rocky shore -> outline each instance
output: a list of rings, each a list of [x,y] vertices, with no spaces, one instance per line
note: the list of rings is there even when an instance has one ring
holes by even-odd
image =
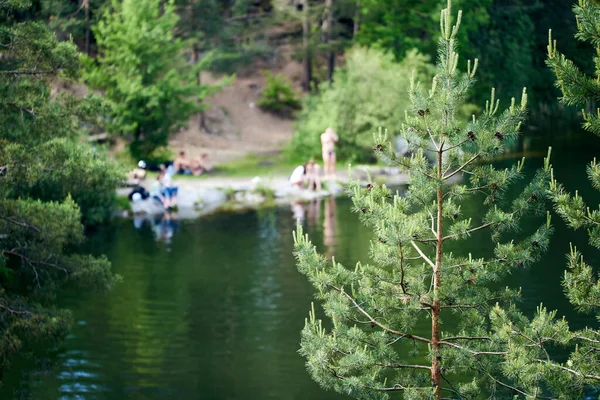
[[[210,177],[199,179],[174,177],[173,182],[178,188],[178,218],[191,219],[216,212],[233,211],[258,208],[271,205],[284,204],[290,204],[295,201],[308,201],[316,198],[332,196],[336,197],[345,194],[344,188],[349,180],[348,171],[338,172],[336,179],[323,182],[323,190],[319,191],[302,190],[294,188],[289,184],[288,177],[258,177],[252,178]],[[408,175],[401,173],[397,168],[369,167],[358,166],[352,169],[351,176],[353,180],[358,179],[366,186],[369,174],[373,181],[384,183],[390,187],[405,185],[408,181]],[[143,215],[153,216],[164,213],[163,206],[153,199],[147,199],[129,203],[131,209],[118,212],[120,216]],[[118,196],[127,196],[132,188],[123,188],[118,190]],[[150,179],[141,184],[148,189],[152,183]]]

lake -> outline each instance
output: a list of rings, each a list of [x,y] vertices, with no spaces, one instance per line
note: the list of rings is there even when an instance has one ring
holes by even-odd
[[[295,218],[301,216],[306,231],[322,252],[351,268],[356,261],[368,261],[368,244],[371,234],[351,212],[349,199],[325,199],[309,203],[242,213],[213,216],[196,221],[178,221],[175,215],[158,221],[120,220],[90,236],[87,249],[95,254],[106,254],[113,264],[114,271],[124,278],[109,295],[66,290],[60,295],[60,305],[73,310],[75,325],[67,341],[45,360],[16,360],[3,378],[4,386],[0,391],[0,399],[56,400],[61,399],[246,399],[309,399],[314,400],[347,398],[320,389],[310,378],[298,353],[300,333],[310,308],[313,289],[296,268],[292,253]],[[553,220],[556,229],[550,250],[538,265],[510,276],[507,283],[523,287],[523,308],[530,314],[541,303],[568,316],[573,326],[598,325],[594,318],[575,313],[562,294],[560,283],[569,241],[577,243],[590,263],[598,265],[598,252],[590,251],[583,232],[571,233],[556,216]],[[592,208],[600,202],[600,197],[585,181],[585,165],[594,155],[559,151],[556,176],[588,198]],[[489,251],[489,235],[481,234],[468,244],[484,253]],[[529,161],[529,172],[541,165],[541,159]],[[482,205],[472,202],[466,205],[475,213]]]

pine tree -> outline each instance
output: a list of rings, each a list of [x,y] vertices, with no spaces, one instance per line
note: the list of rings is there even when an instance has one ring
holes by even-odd
[[[567,105],[587,106],[596,103],[600,96],[600,57],[594,57],[595,75],[589,76],[582,72],[576,64],[557,51],[556,41],[552,41],[552,36],[550,30],[547,63],[556,76],[556,85],[563,94],[561,101]],[[600,282],[597,270],[585,262],[583,256],[572,244],[567,256],[568,262],[563,282],[566,295],[571,303],[581,312],[592,313],[600,320]],[[557,212],[572,229],[587,229],[589,236],[589,243],[596,248],[600,248],[600,210],[591,210],[577,191],[574,196],[566,190],[562,184],[553,179],[549,192]],[[572,344],[576,347],[566,364],[559,367],[573,375],[574,379],[581,385],[587,384],[594,385],[600,384],[600,331],[591,329],[573,332]],[[573,9],[576,17],[578,30],[575,38],[589,43],[595,47],[597,54],[600,54],[600,3],[588,0],[581,0]],[[594,112],[582,111],[584,120],[583,129],[600,136],[600,108]],[[594,188],[600,189],[600,167],[595,158],[587,167],[588,178]]]
[[[545,387],[554,387],[564,380],[561,370],[545,363],[546,355],[542,346],[534,346],[526,339],[512,333],[529,329],[545,337],[546,330],[555,333],[555,343],[569,340],[567,323],[553,319],[555,314],[542,309],[532,322],[518,312],[515,305],[520,290],[497,287],[503,277],[536,261],[548,246],[552,228],[544,207],[550,176],[549,159],[515,197],[508,198],[509,189],[516,190],[514,183],[522,177],[523,160],[507,169],[497,169],[488,162],[503,152],[506,146],[516,139],[526,116],[527,95],[524,91],[519,105],[513,99],[506,111],[500,112],[494,89],[481,117],[462,122],[457,119],[458,111],[474,82],[478,61],[467,63],[466,73],[459,72],[456,39],[461,19],[461,11],[453,26],[450,1],[441,14],[437,72],[429,91],[413,81],[410,90],[411,102],[402,131],[414,154],[411,158],[398,158],[383,134],[376,136],[375,151],[380,157],[405,169],[410,175],[409,189],[403,196],[373,182],[363,189],[357,181],[349,187],[355,211],[375,235],[370,254],[373,264],[357,264],[353,270],[320,255],[299,226],[294,236],[298,268],[314,285],[326,315],[333,324],[328,332],[312,308],[303,330],[300,353],[307,359],[308,372],[321,386],[362,399],[384,399],[394,392],[403,392],[403,399],[478,398],[539,397]],[[461,254],[454,243],[489,232],[494,248],[493,255],[483,259],[479,245]],[[543,220],[537,230],[516,238],[514,233],[525,216],[538,216]],[[480,201],[485,211],[467,209],[462,206]],[[430,166],[424,152],[434,152],[436,161]],[[461,175],[464,181],[454,182]]]
[[[215,86],[196,84],[199,70],[207,65],[201,63],[193,65],[184,58],[185,42],[173,35],[179,19],[175,11],[174,0],[164,3],[160,0],[113,0],[112,10],[107,10],[94,30],[100,54],[87,76],[88,82],[94,87],[104,90],[111,107],[108,129],[114,134],[132,138],[131,151],[135,156],[148,156],[157,148],[167,144],[169,136],[186,123],[190,116],[204,109],[203,99],[215,90]]]
[[[100,223],[110,216],[117,185],[123,172],[99,151],[93,151],[81,138],[84,126],[93,123],[99,107],[92,98],[78,98],[65,94],[53,95],[51,82],[58,77],[62,79],[76,78],[79,70],[78,53],[73,43],[57,41],[55,35],[42,23],[30,20],[22,21],[19,16],[27,13],[26,1],[6,0],[0,4],[0,332],[0,368],[5,367],[12,354],[29,348],[29,344],[39,341],[47,347],[53,339],[64,338],[68,328],[69,314],[53,305],[57,290],[64,284],[106,288],[113,282],[109,261],[78,253],[75,249],[84,239],[82,220],[87,224]]]

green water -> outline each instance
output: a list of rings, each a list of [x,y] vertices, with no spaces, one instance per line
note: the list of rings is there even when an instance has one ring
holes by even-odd
[[[0,391],[0,399],[56,400],[61,399],[257,399],[341,399],[345,397],[322,391],[308,376],[302,358],[297,354],[301,328],[310,308],[312,288],[294,266],[291,233],[295,225],[294,217],[303,214],[305,229],[322,252],[349,266],[358,260],[367,261],[369,233],[350,211],[349,200],[321,200],[305,206],[297,205],[240,214],[215,216],[192,222],[177,221],[147,222],[137,229],[131,220],[122,220],[90,236],[88,247],[94,254],[106,254],[124,281],[108,294],[65,291],[61,296],[60,304],[73,310],[76,323],[71,335],[62,347],[36,363],[17,360],[3,378],[5,385]],[[591,252],[585,244],[585,234],[571,232],[555,217],[556,232],[550,250],[539,264],[510,276],[507,283],[523,287],[524,309],[531,313],[540,302],[567,315],[574,326],[598,325],[593,318],[574,313],[562,294],[560,282],[569,240],[581,244],[589,262],[598,264],[597,252]],[[558,175],[570,187],[584,187],[591,204],[599,204],[600,198],[585,182],[585,164],[592,156],[562,154]],[[488,236],[482,235],[472,240],[468,247],[475,255],[489,252]],[[466,205],[468,212],[477,214],[482,206],[475,201]],[[540,166],[541,160],[530,162]]]

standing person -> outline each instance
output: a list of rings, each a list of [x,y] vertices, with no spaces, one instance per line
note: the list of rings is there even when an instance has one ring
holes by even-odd
[[[336,161],[335,144],[339,139],[337,135],[333,129],[330,127],[325,130],[325,132],[320,136],[322,145],[322,153],[324,164],[324,170],[325,178],[334,179],[335,177],[335,165]]]
[[[309,190],[314,191],[321,191],[322,189],[320,175],[321,169],[319,165],[315,162],[314,158],[311,158],[308,163],[306,167],[306,174],[308,185]]]

